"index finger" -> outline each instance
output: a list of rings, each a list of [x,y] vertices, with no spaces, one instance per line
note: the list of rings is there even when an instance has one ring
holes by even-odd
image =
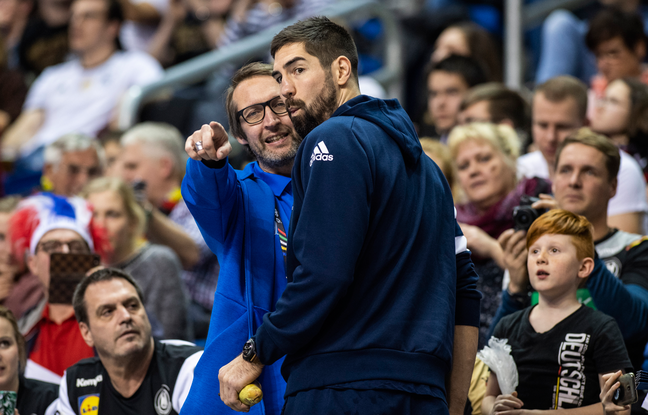
[[[497,240],[501,247],[505,250],[512,236],[514,235],[515,231],[514,229],[507,229],[499,236]]]

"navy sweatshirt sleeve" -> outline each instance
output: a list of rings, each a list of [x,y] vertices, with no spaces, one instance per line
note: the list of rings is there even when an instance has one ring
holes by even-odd
[[[310,153],[304,154],[306,139],[298,152],[293,173],[293,189],[296,205],[301,199],[301,216],[295,208],[291,220],[291,248],[299,265],[293,270],[291,281],[276,305],[276,311],[265,315],[263,324],[259,327],[255,335],[260,361],[265,364],[273,363],[282,356],[293,352],[303,347],[318,333],[327,316],[345,294],[353,279],[357,259],[363,246],[370,218],[368,201],[372,190],[371,170],[365,153],[359,142],[346,131],[341,132],[335,137],[326,137],[326,142],[336,142],[336,148],[345,148],[332,155],[336,160],[335,169],[323,162],[317,162],[310,165]],[[310,143],[316,142],[315,131],[308,136]]]
[[[226,238],[231,224],[236,223],[233,216],[237,214],[240,201],[240,192],[238,192],[238,179],[235,171],[228,162],[222,163],[203,163],[189,158],[186,167],[186,172],[182,185],[182,195],[191,213],[195,219],[208,246],[215,253],[217,249],[217,242],[222,243]]]
[[[455,243],[457,278],[457,293],[455,317],[455,325],[462,325],[479,327],[480,323],[480,306],[481,294],[476,287],[478,276],[476,272],[467,247],[467,241],[461,230],[460,226],[456,223],[455,228]]]

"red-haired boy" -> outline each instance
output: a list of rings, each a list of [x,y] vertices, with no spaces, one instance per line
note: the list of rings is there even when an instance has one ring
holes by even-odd
[[[591,224],[583,217],[567,211],[556,209],[544,214],[534,222],[527,234],[528,257],[527,262],[531,286],[539,293],[539,304],[503,318],[494,330],[493,337],[508,340],[519,373],[519,385],[513,395],[501,395],[496,373],[491,372],[482,408],[483,414],[513,413],[518,414],[530,411],[564,409],[566,413],[585,414],[618,413],[629,414],[629,406],[614,405],[611,398],[619,385],[617,381],[623,369],[632,367],[619,329],[614,319],[600,312],[579,303],[576,294],[578,287],[584,283],[593,269],[595,255]]]

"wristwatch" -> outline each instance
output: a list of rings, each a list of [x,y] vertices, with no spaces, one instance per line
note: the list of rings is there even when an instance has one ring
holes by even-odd
[[[242,355],[243,359],[248,362],[252,363],[256,361],[257,357],[256,349],[256,345],[254,339],[250,338],[245,344],[243,348]]]

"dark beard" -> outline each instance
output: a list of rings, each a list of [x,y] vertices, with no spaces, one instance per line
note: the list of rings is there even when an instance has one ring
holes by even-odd
[[[332,114],[337,108],[337,102],[336,89],[330,71],[326,76],[322,92],[316,98],[311,106],[307,107],[304,101],[290,98],[285,101],[288,107],[297,107],[302,109],[303,114],[295,117],[289,112],[294,128],[301,138],[305,138],[312,130],[325,121],[329,119]]]

